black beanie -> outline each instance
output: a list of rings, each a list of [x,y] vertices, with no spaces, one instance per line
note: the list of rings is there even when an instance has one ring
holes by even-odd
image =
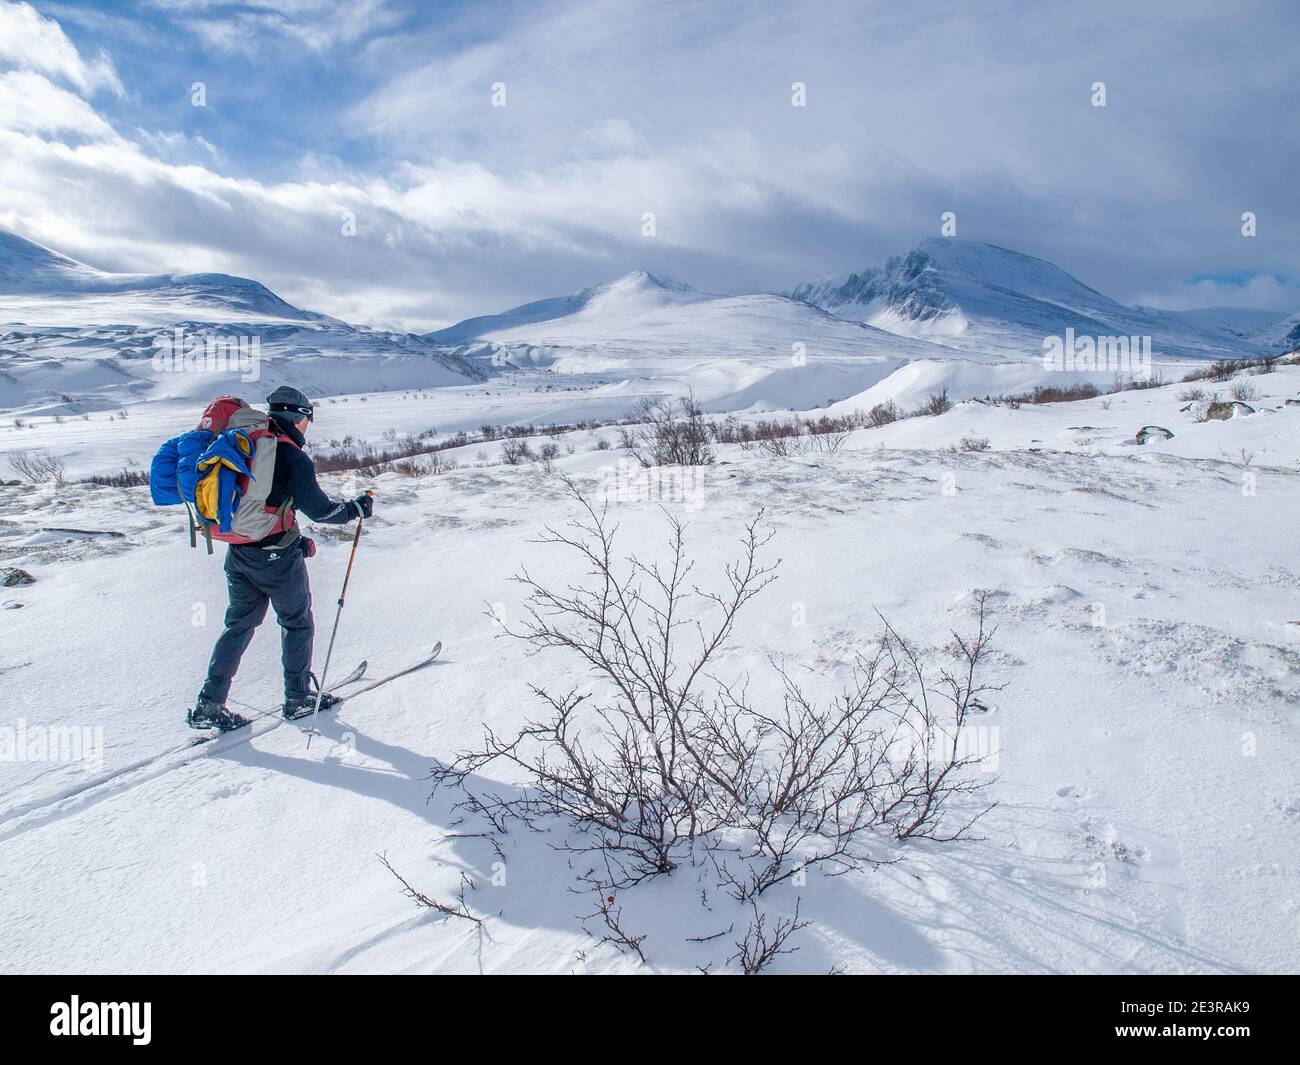
[[[301,391],[288,385],[281,385],[267,396],[270,414],[288,414],[293,416],[292,420],[296,420],[300,417],[307,417],[309,421],[313,419],[314,411],[313,405],[306,395]]]

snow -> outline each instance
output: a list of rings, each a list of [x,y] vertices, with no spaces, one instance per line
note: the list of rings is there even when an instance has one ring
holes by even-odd
[[[686,499],[612,495],[621,552],[662,556],[665,508],[685,518],[702,582],[732,556],[741,525],[764,507],[782,577],[756,600],[719,667],[729,678],[749,674],[755,698],[775,696],[768,656],[782,658],[815,695],[828,695],[884,617],[924,649],[971,627],[974,595],[985,589],[998,630],[991,679],[1004,685],[978,723],[996,756],[980,838],[952,844],[879,844],[879,856],[902,862],[773,888],[760,901],[767,913],[812,919],[776,972],[1285,972],[1296,966],[1300,805],[1295,773],[1300,664],[1294,503],[1300,459],[1300,368],[1251,377],[1258,415],[1198,423],[1175,385],[1072,403],[1010,408],[966,401],[946,414],[853,432],[838,452],[781,459],[725,446]],[[193,736],[184,724],[225,606],[219,557],[189,550],[182,517],[151,506],[146,491],[81,485],[0,487],[0,556],[36,576],[36,585],[0,589],[0,726],[102,728],[102,763],[64,761],[0,760],[0,897],[11,914],[2,942],[9,971],[634,972],[643,966],[583,932],[590,903],[551,831],[507,835],[504,864],[445,790],[430,798],[429,768],[476,744],[484,724],[506,733],[538,712],[528,686],[583,684],[571,661],[503,638],[488,611],[517,617],[522,591],[508,579],[524,566],[558,584],[585,581],[585,567],[535,540],[573,512],[560,472],[601,493],[630,473],[624,452],[594,450],[604,431],[563,434],[556,468],[499,466],[495,444],[459,449],[460,468],[433,477],[378,476],[377,509],[357,558],[334,658],[339,675],[364,656],[374,677],[408,664],[442,638],[443,660],[327,716],[309,752],[300,724],[283,724],[248,741],[176,751]],[[637,376],[522,374],[425,392],[354,394],[322,405],[311,436],[382,441],[382,432],[621,414],[658,383]],[[689,867],[618,893],[628,928],[643,933],[651,971],[725,970],[748,918],[706,869]],[[81,470],[145,464],[158,441],[194,415],[182,397],[136,405],[126,419],[100,414],[0,432],[0,449],[48,445]],[[924,392],[959,371],[970,395],[1009,390],[1025,369],[967,359],[898,365],[847,354],[824,365],[851,376],[833,412]],[[623,319],[657,367],[673,369],[670,335],[718,310],[717,298],[679,293]],[[278,700],[278,645],[269,620],[247,654],[233,693],[240,707],[273,708]],[[312,570],[319,631],[328,630],[347,555],[346,533],[319,532]],[[377,860],[378,853],[423,893],[451,902],[464,871],[476,885],[465,897],[483,927],[416,909]],[[764,408],[763,381],[789,335],[774,328],[772,362],[715,384]],[[1133,436],[1148,423],[1169,427],[1174,439],[1137,446]],[[780,322],[786,305],[760,301],[748,313]],[[365,486],[349,474],[325,479],[336,495]],[[962,451],[962,439],[987,438],[988,450]],[[507,793],[521,783],[503,772],[492,782]],[[596,354],[558,356],[588,366]]]

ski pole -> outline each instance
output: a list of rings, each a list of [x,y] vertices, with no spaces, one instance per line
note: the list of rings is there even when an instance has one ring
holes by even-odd
[[[325,662],[319,683],[317,697],[313,711],[311,724],[308,730],[308,749],[310,749],[311,738],[317,734],[316,723],[325,688],[330,661],[348,585],[360,538],[362,534],[363,519],[359,515],[353,539],[351,550],[343,584],[337,604],[336,615],[333,625]],[[366,496],[373,496],[373,491],[366,490]]]

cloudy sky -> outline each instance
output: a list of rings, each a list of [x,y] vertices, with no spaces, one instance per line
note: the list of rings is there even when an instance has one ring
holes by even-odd
[[[958,234],[1046,257],[1116,299],[1175,307],[1238,305],[1300,311],[1300,39],[1289,0],[1180,3],[891,0],[727,2],[403,2],[399,0],[166,0],[0,3],[0,224],[107,270],[231,272],[258,278],[295,303],[360,322],[422,329],[583,287],[641,267],[712,291],[783,290],[808,277],[872,266],[938,232],[943,212],[956,212]],[[1258,236],[1241,235],[1242,212],[1256,212]],[[806,84],[806,107],[792,106],[793,83]],[[1093,83],[1105,83],[1106,107],[1093,107]],[[642,235],[644,213],[655,213],[655,235]]]

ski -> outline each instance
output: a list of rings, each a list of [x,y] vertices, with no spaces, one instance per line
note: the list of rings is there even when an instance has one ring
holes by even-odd
[[[217,755],[227,749],[263,736],[286,723],[278,707],[267,709],[253,709],[251,725],[223,733],[217,732],[195,738],[185,743],[107,773],[55,795],[8,809],[0,813],[0,841],[44,823],[59,819],[111,796],[150,780],[199,758]],[[340,701],[368,692],[381,685],[417,671],[431,664],[442,651],[442,643],[438,642],[428,656],[408,667],[376,680],[342,697]],[[332,689],[340,688],[363,679],[368,664],[363,661]]]
[[[187,746],[194,747],[212,743],[225,737],[230,737],[234,740],[252,738],[252,731],[256,726],[257,719],[272,719],[275,723],[255,734],[262,735],[285,721],[279,707],[268,709],[251,708],[238,703],[243,710],[251,711],[252,719],[249,725],[226,732],[214,732],[193,738]],[[364,659],[338,683],[337,688],[355,683],[364,677],[368,664]]]
[[[38,801],[9,808],[0,813],[0,841],[40,824],[59,818],[203,757],[215,756],[223,751],[267,734],[286,723],[278,706],[268,709],[253,708],[240,705],[241,709],[251,712],[250,725],[226,732],[215,731],[194,737],[169,749],[144,758]],[[355,683],[364,677],[368,663],[362,661],[337,686]]]
[[[436,661],[442,651],[442,642],[438,641],[426,657],[410,666],[386,676],[373,680],[368,684],[352,692],[340,696],[340,704],[371,691],[396,679],[408,675],[426,667]]]

